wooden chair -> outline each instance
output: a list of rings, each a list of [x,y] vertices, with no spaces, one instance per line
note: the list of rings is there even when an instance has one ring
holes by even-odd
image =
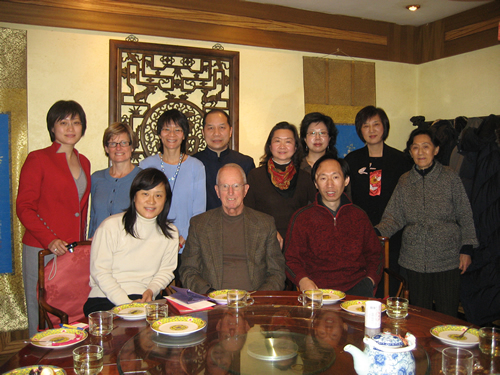
[[[409,292],[405,278],[389,268],[389,239],[390,238],[386,237],[378,236],[384,249],[384,256],[385,260],[384,269],[384,297],[389,297],[389,285],[390,277],[394,278],[400,282],[400,285],[396,294],[396,296],[400,297],[409,298]]]
[[[65,324],[80,320],[84,317],[83,310],[83,306],[87,299],[90,291],[89,281],[90,275],[90,241],[77,242],[73,253],[68,253],[60,257],[54,262],[55,258],[51,260],[45,266],[45,256],[52,255],[51,251],[47,249],[39,251],[38,260],[38,295],[39,317],[39,330],[45,329],[46,325],[51,328],[60,323]]]

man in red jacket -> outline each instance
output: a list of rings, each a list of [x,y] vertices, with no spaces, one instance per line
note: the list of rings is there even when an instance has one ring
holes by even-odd
[[[324,288],[340,290],[348,294],[369,297],[373,297],[376,286],[381,278],[383,270],[383,249],[366,213],[358,207],[352,204],[343,191],[349,183],[349,166],[343,159],[339,159],[327,154],[320,158],[312,168],[312,178],[319,192],[316,196],[316,201],[298,210],[290,221],[285,241],[285,255],[287,276],[302,290]]]

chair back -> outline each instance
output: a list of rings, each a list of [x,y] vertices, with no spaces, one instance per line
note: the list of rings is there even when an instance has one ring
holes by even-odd
[[[45,329],[47,324],[48,328],[81,320],[84,316],[83,311],[83,306],[89,296],[90,290],[89,282],[90,276],[90,255],[91,241],[85,241],[77,243],[73,253],[67,253],[63,256],[52,259],[45,266],[45,256],[53,254],[47,249],[39,251],[38,268],[38,294],[39,316],[39,330]]]
[[[397,279],[400,283],[396,296],[400,297],[409,298],[409,291],[407,287],[407,283],[405,279],[400,275],[394,271],[389,268],[389,237],[378,236],[384,250],[384,259],[385,257],[384,266],[384,296],[385,298],[389,297],[389,289],[390,277]]]

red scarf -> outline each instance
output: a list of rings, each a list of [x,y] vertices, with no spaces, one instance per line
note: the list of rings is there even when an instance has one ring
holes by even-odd
[[[287,190],[289,187],[292,179],[296,173],[296,170],[293,162],[290,162],[283,172],[276,168],[274,163],[272,159],[268,159],[268,172],[271,178],[271,182],[272,182],[274,186],[281,190]]]

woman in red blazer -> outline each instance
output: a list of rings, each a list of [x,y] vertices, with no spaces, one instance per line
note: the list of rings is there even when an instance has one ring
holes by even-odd
[[[85,235],[89,194],[91,185],[90,176],[90,161],[84,156],[79,154],[74,147],[84,134],[86,129],[86,117],[82,107],[74,101],[58,101],[49,110],[47,117],[47,127],[52,143],[51,147],[31,152],[22,167],[16,205],[18,218],[26,229],[23,239],[23,276],[28,312],[29,330],[30,336],[36,333],[38,324],[38,309],[36,289],[38,265],[38,250],[49,249],[55,256],[62,256],[67,252],[66,245],[71,242],[85,240]]]

